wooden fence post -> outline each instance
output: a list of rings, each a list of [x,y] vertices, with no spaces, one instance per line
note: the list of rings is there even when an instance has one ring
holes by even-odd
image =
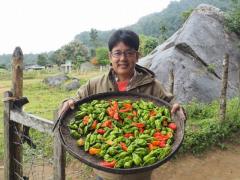
[[[219,116],[220,114],[220,120],[223,121],[225,120],[226,108],[226,100],[227,90],[228,74],[229,57],[229,55],[227,54],[225,54],[223,62],[223,68],[222,81],[222,85],[220,99],[220,111]]]
[[[13,143],[13,133],[10,133],[14,131],[13,127],[13,123],[14,122],[10,121],[10,111],[12,107],[12,101],[8,101],[7,99],[11,97],[12,97],[12,93],[8,91],[4,93],[4,99],[6,99],[6,101],[4,101],[4,109],[3,113],[4,127],[4,178],[5,180],[9,180],[14,179],[14,171],[13,152],[13,148],[14,150]]]
[[[65,175],[66,157],[66,152],[60,141],[58,132],[57,131],[57,127],[54,132],[54,137],[53,135],[54,141],[54,162],[53,166],[54,170],[54,180],[65,180]],[[54,117],[55,120],[57,116],[57,112],[55,112],[54,115],[55,119]]]
[[[169,92],[173,94],[174,92],[174,78],[173,69],[170,69],[169,72]]]
[[[13,97],[15,97],[17,99],[21,98],[23,94],[23,55],[22,51],[20,47],[16,47],[13,54],[12,59],[12,89]],[[22,151],[21,138],[19,134],[23,133],[22,132],[22,125],[18,123],[14,123],[14,126],[17,127],[13,129],[16,131],[12,131],[13,135],[13,139],[14,147],[13,149],[15,165],[14,170],[15,173],[21,177],[23,176],[22,159]],[[17,163],[15,162],[18,161]]]

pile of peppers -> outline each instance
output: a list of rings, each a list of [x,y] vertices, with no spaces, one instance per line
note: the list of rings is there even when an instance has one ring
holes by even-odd
[[[91,102],[82,104],[77,111],[74,118],[68,125],[72,137],[76,139],[77,145],[85,151],[92,155],[97,156],[102,159],[99,165],[111,168],[127,168],[151,165],[156,162],[165,158],[171,151],[171,146],[174,139],[173,135],[177,128],[176,124],[171,119],[169,109],[163,106],[156,106],[153,102],[149,102],[142,100],[135,101],[114,99],[115,100],[94,100]]]

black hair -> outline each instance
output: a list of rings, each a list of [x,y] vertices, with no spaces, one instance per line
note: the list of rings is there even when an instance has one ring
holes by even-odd
[[[121,29],[116,31],[110,36],[108,43],[109,52],[110,51],[112,51],[113,47],[117,45],[119,42],[123,42],[123,43],[131,48],[135,49],[137,52],[139,48],[139,36],[134,32],[130,30],[127,30]]]

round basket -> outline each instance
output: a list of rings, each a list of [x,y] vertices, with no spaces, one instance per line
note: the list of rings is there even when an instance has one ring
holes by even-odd
[[[141,94],[125,92],[107,92],[105,93],[101,93],[87,97],[76,102],[75,106],[77,107],[73,110],[68,110],[60,117],[59,122],[58,131],[60,139],[62,144],[69,153],[82,162],[96,169],[111,173],[120,174],[129,174],[138,173],[146,171],[152,170],[158,167],[169,160],[177,151],[180,147],[182,143],[184,136],[184,120],[180,116],[179,112],[174,113],[176,114],[172,118],[175,123],[176,123],[177,127],[176,133],[174,135],[174,142],[172,146],[172,150],[170,154],[163,159],[156,162],[156,163],[146,166],[142,167],[122,168],[111,168],[100,166],[99,162],[103,160],[95,156],[90,155],[83,150],[77,146],[75,139],[70,136],[70,131],[68,127],[69,122],[74,118],[74,115],[78,108],[81,104],[89,102],[93,100],[106,100],[118,98],[119,99],[129,99],[133,101],[139,100],[141,99],[152,102],[158,106],[165,106],[170,108],[170,104],[162,100],[152,96]]]

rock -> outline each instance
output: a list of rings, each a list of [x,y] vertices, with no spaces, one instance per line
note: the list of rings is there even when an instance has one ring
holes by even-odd
[[[237,95],[238,91],[240,59],[240,52],[237,46],[239,39],[236,34],[232,33],[226,32],[223,23],[223,13],[217,8],[210,5],[203,4],[198,6],[184,24],[183,27],[162,44],[155,49],[147,56],[139,60],[139,64],[144,66],[155,72],[156,76],[163,84],[167,89],[168,83],[168,78],[169,70],[173,68],[174,76],[174,93],[176,100],[182,103],[188,102],[194,99],[204,102],[209,102],[219,97],[221,89],[222,65],[223,58],[225,53],[228,53],[230,57],[228,85],[227,94],[229,98]]]
[[[61,74],[59,75],[53,76],[45,78],[43,81],[45,83],[50,86],[55,87],[60,86],[65,83],[65,81],[69,80],[69,77],[63,74]]]
[[[72,81],[64,85],[64,89],[66,89],[68,91],[74,90],[79,88],[80,87],[80,83],[79,79],[75,78],[72,80],[70,80]]]

